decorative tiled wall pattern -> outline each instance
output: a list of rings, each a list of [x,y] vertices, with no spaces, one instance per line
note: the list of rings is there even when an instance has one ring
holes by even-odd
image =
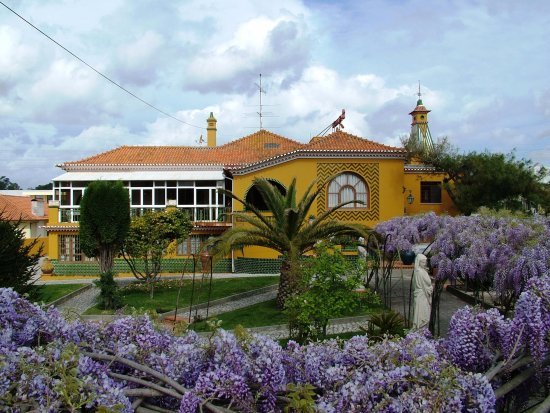
[[[235,261],[235,271],[238,273],[263,274],[279,274],[282,261],[281,259],[270,259],[248,258],[237,258]]]
[[[70,262],[51,260],[54,267],[54,275],[96,275],[100,273],[98,261]],[[174,258],[172,259],[164,259],[162,265],[162,272],[180,274],[184,271],[187,275],[193,272],[193,263],[191,259],[183,258]],[[231,272],[231,259],[222,259],[214,261],[213,272],[217,273],[221,273]],[[131,272],[126,262],[121,259],[114,259],[114,273],[127,273]],[[196,269],[197,273],[201,271],[200,263],[197,263]]]
[[[352,172],[358,174],[366,181],[369,188],[370,206],[369,210],[339,210],[335,212],[335,218],[344,221],[375,220],[379,219],[380,198],[379,191],[379,164],[375,163],[317,163],[317,176],[320,182],[325,182],[332,176],[338,173],[347,172]],[[323,190],[320,194],[317,200],[317,209],[318,215],[327,209],[326,190]]]

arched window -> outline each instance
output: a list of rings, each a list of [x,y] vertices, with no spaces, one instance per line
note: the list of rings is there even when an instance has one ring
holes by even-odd
[[[253,185],[248,191],[246,195],[245,201],[261,211],[266,211],[268,209],[263,199],[259,190],[256,185]],[[286,195],[286,190],[283,185],[276,181],[272,180],[268,180],[271,185],[278,189],[281,194]]]
[[[343,202],[351,201],[353,200],[362,201],[363,203],[354,202],[346,205],[342,208],[368,208],[368,187],[365,181],[358,175],[351,173],[342,173],[331,181],[328,187],[328,207],[333,207]]]

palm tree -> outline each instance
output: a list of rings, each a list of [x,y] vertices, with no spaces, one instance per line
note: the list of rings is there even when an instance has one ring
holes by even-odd
[[[268,214],[264,214],[251,204],[241,199],[230,191],[221,190],[227,195],[244,205],[246,212],[234,212],[233,216],[249,224],[231,228],[215,240],[214,253],[226,253],[232,249],[238,249],[247,246],[260,246],[270,248],[279,252],[282,256],[283,260],[280,271],[279,289],[277,296],[277,306],[282,309],[287,298],[295,292],[298,283],[300,271],[300,257],[308,251],[312,250],[317,242],[334,236],[347,235],[359,235],[364,236],[370,230],[362,225],[346,224],[333,219],[333,213],[345,205],[358,201],[354,200],[342,203],[321,214],[316,218],[312,218],[309,212],[314,202],[325,186],[320,184],[316,190],[312,191],[316,181],[311,183],[297,204],[296,199],[296,178],[293,179],[285,195],[283,194],[266,179],[257,177],[254,181],[267,207]]]

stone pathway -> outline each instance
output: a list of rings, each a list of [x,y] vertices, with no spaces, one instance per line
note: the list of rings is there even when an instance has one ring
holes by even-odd
[[[354,317],[331,320],[327,328],[327,334],[332,335],[336,335],[344,333],[361,331],[361,328],[367,328],[369,323],[369,316],[361,316],[359,317]],[[274,326],[260,327],[247,329],[251,332],[264,335],[276,340],[288,339],[289,334],[288,325],[276,325]]]
[[[75,296],[63,303],[58,306],[58,309],[62,311],[70,311],[75,313],[79,315],[83,314],[86,310],[94,305],[99,294],[99,288],[93,285],[92,287]]]
[[[274,299],[276,296],[276,287],[271,291],[254,295],[233,301],[229,301],[218,305],[211,306],[208,310],[208,317],[214,316],[256,304]],[[207,317],[207,312],[206,308],[201,308],[197,309],[193,308],[191,312],[192,319],[198,317],[203,319]],[[180,310],[177,314],[181,317],[188,317],[189,313],[189,308]]]

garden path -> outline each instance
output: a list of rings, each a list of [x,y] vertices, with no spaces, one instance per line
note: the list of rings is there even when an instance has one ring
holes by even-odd
[[[406,269],[394,269],[392,276],[392,309],[403,315],[408,311],[408,294],[412,270]],[[214,316],[223,313],[248,306],[275,298],[275,290],[233,301],[222,302],[218,305],[213,305],[209,310],[209,316]],[[446,335],[450,319],[454,312],[465,305],[463,301],[446,291],[443,291],[440,306],[440,336]],[[59,308],[69,310],[80,314],[93,305],[100,289],[94,286],[59,306]],[[354,317],[342,319],[331,320],[328,327],[328,334],[338,334],[353,331],[358,331],[360,326],[366,326],[368,317]],[[251,331],[267,335],[276,339],[283,339],[288,337],[288,329],[286,325],[252,328]],[[261,276],[260,274],[237,274],[225,273],[223,274],[215,274],[215,278],[223,278]],[[200,309],[196,312],[202,317],[206,317],[206,309]],[[189,309],[181,309],[178,314],[188,316]],[[67,283],[67,280],[46,281],[46,283]],[[77,282],[76,278],[69,282]],[[268,277],[273,274],[263,274]],[[128,282],[133,279],[122,280]],[[170,278],[179,278],[178,275]]]

